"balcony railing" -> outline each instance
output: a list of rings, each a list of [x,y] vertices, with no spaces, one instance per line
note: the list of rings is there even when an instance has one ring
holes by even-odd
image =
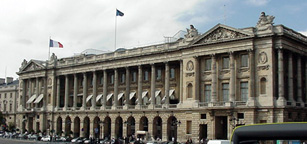
[[[105,106],[105,109],[112,109],[112,106]]]
[[[208,107],[208,102],[199,102],[198,105],[200,107]]]
[[[213,102],[213,106],[225,106],[225,102]]]
[[[135,105],[128,105],[128,109],[135,109]]]
[[[169,104],[169,108],[174,109],[172,108],[177,108],[177,104]]]
[[[234,102],[235,106],[246,106],[246,102],[242,101],[236,101]]]
[[[123,106],[117,106],[116,109],[123,109]]]
[[[162,109],[162,105],[154,105],[154,108],[157,109]]]
[[[148,105],[141,105],[141,109],[148,109]]]

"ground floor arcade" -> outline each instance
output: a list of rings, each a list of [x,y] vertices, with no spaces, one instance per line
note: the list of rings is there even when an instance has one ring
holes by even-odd
[[[290,112],[285,112],[284,109],[206,109],[184,110],[173,110],[167,109],[162,111],[111,111],[107,112],[95,111],[86,111],[82,113],[78,112],[60,112],[40,114],[30,114],[18,115],[20,118],[17,125],[19,127],[23,130],[38,132],[39,131],[54,134],[63,135],[74,137],[89,137],[102,138],[106,137],[115,138],[122,138],[132,136],[138,131],[147,131],[152,139],[160,138],[163,141],[172,140],[173,136],[177,141],[186,141],[189,137],[196,141],[203,138],[214,139],[229,139],[234,128],[239,125],[259,123],[266,123],[290,121],[303,121],[306,117],[306,112],[303,110],[294,110]],[[297,120],[298,117],[302,120]]]

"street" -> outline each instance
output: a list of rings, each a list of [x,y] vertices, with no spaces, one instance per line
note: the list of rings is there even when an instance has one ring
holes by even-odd
[[[14,139],[0,138],[0,144],[47,144],[54,143],[52,144],[56,143],[59,144],[57,143],[65,144],[69,144],[69,142],[44,142],[40,141],[26,140]]]

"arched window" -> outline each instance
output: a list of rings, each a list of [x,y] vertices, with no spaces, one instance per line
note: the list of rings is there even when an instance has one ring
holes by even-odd
[[[189,85],[188,83],[187,90],[187,98],[192,98],[192,91],[193,87],[191,83]]]
[[[264,77],[260,79],[260,94],[266,94],[266,77],[265,79]]]

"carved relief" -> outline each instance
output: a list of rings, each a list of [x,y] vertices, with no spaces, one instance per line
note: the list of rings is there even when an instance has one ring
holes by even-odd
[[[260,54],[259,52],[259,56],[258,63],[263,64],[267,63],[268,60],[267,55],[265,52],[261,52]]]
[[[262,66],[258,66],[257,69],[258,71],[263,70],[269,70],[269,65],[264,65]]]
[[[187,62],[187,65],[186,70],[189,71],[193,71],[194,69],[194,65],[192,61],[191,60]]]
[[[233,39],[241,38],[245,36],[247,36],[243,34],[238,32],[229,30],[224,28],[219,28],[213,32],[207,36],[206,36],[202,42],[202,43],[206,43],[220,41],[224,40]]]
[[[186,77],[194,77],[194,72],[188,72],[190,73],[186,73]]]
[[[48,85],[52,85],[52,79],[50,77],[48,80]]]

